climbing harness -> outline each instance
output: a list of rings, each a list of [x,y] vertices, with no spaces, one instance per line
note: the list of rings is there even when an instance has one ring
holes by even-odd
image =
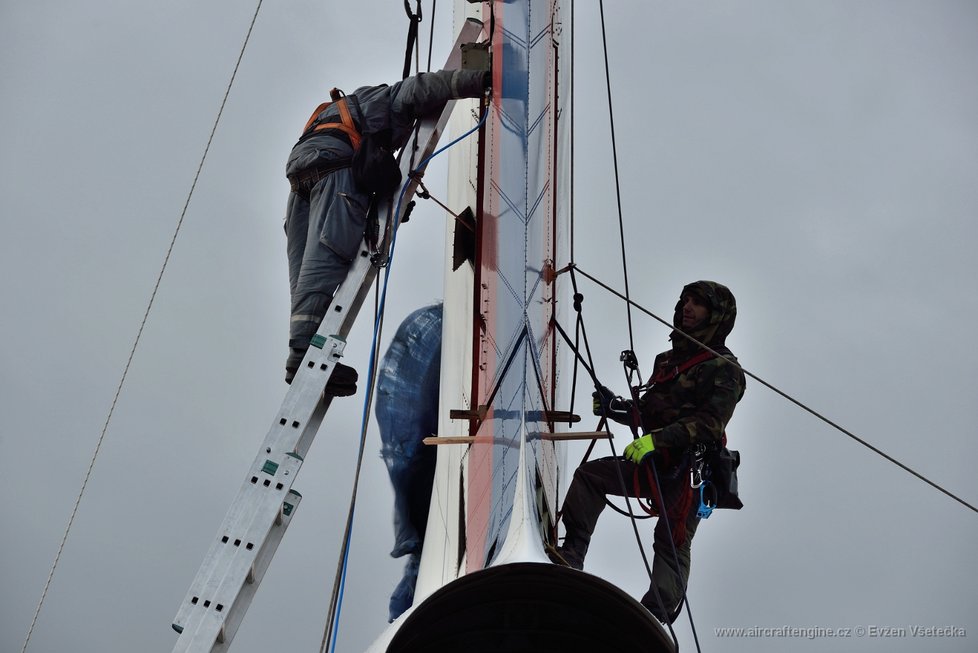
[[[300,138],[300,142],[318,132],[331,129],[340,131],[348,137],[352,148],[356,151],[360,148],[361,135],[352,118],[348,104],[348,97],[340,89],[334,88],[330,92],[331,100],[320,104],[313,112],[303,129]],[[335,103],[340,115],[340,122],[333,121],[325,123],[326,117],[319,117]]]
[[[340,89],[334,88],[330,92],[331,100],[320,104],[313,112],[303,128],[298,142],[301,142],[321,132],[333,130],[344,136],[356,153],[360,149],[361,135],[351,115],[348,104],[349,98]],[[310,169],[301,171],[288,176],[291,191],[308,201],[312,189],[323,179],[337,170],[351,166],[352,157],[344,157]],[[340,122],[332,120],[328,122],[323,112],[335,104],[339,112]]]
[[[647,385],[649,387],[654,384],[659,384],[669,382],[699,364],[718,356],[712,351],[703,351],[687,360],[673,366],[666,367],[652,375]],[[720,348],[722,351],[726,348]]]

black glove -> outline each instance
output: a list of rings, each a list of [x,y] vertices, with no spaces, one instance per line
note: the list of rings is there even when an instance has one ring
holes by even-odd
[[[626,424],[630,424],[631,414],[632,402],[614,394],[612,390],[604,386],[601,386],[592,393],[593,402],[592,407],[594,416],[604,416],[619,423]]]

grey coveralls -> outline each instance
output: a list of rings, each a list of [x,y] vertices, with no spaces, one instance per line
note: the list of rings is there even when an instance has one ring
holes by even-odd
[[[370,196],[356,186],[349,166],[353,151],[348,138],[341,131],[326,129],[302,139],[293,147],[285,173],[293,182],[298,178],[321,177],[310,186],[290,192],[285,221],[291,297],[290,355],[286,365],[288,382],[301,361],[328,307],[334,292],[342,282],[364,236]],[[354,92],[357,102],[351,103],[351,114],[361,133],[391,128],[393,149],[403,148],[410,137],[416,119],[442,109],[449,99],[480,97],[486,86],[486,72],[479,69],[422,73],[391,85],[361,87]],[[319,115],[322,122],[342,122],[334,102]]]

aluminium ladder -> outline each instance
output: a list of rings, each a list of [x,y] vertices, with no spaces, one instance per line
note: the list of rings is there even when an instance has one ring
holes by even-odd
[[[345,347],[346,337],[377,274],[367,247],[362,246],[344,281],[339,287],[273,422],[194,579],[173,623],[173,628],[180,634],[173,653],[226,652],[302,498],[291,486],[331,403],[331,397],[323,395],[323,391]],[[450,100],[439,115],[419,121],[416,150],[412,156],[402,155],[400,164],[402,176],[407,182],[400,215],[390,216],[395,225],[401,221],[404,208],[416,191],[418,181],[408,176],[412,167],[432,154],[454,108],[455,100]],[[463,26],[444,69],[460,69],[462,44],[475,41],[482,29],[481,21],[469,18]],[[379,206],[379,233],[383,234],[390,208],[388,201]]]

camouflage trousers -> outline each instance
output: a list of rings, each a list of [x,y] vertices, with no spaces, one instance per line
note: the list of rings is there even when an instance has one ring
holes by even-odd
[[[670,623],[675,620],[681,607],[690,570],[691,543],[699,522],[697,515],[698,502],[690,500],[688,509],[684,504],[690,491],[688,474],[684,467],[666,473],[659,469],[659,481],[667,511],[676,506],[683,508],[682,513],[673,519],[658,518],[654,533],[653,548],[652,583],[640,602],[660,621]],[[605,495],[653,498],[657,495],[654,484],[645,468],[622,458],[609,457],[586,462],[576,470],[563,504],[562,517],[566,532],[564,544],[560,548],[561,555],[573,566],[580,568],[583,564],[598,519],[605,506]],[[683,533],[684,528],[684,534],[679,542],[674,543],[673,535]],[[640,555],[636,552],[636,563]]]

